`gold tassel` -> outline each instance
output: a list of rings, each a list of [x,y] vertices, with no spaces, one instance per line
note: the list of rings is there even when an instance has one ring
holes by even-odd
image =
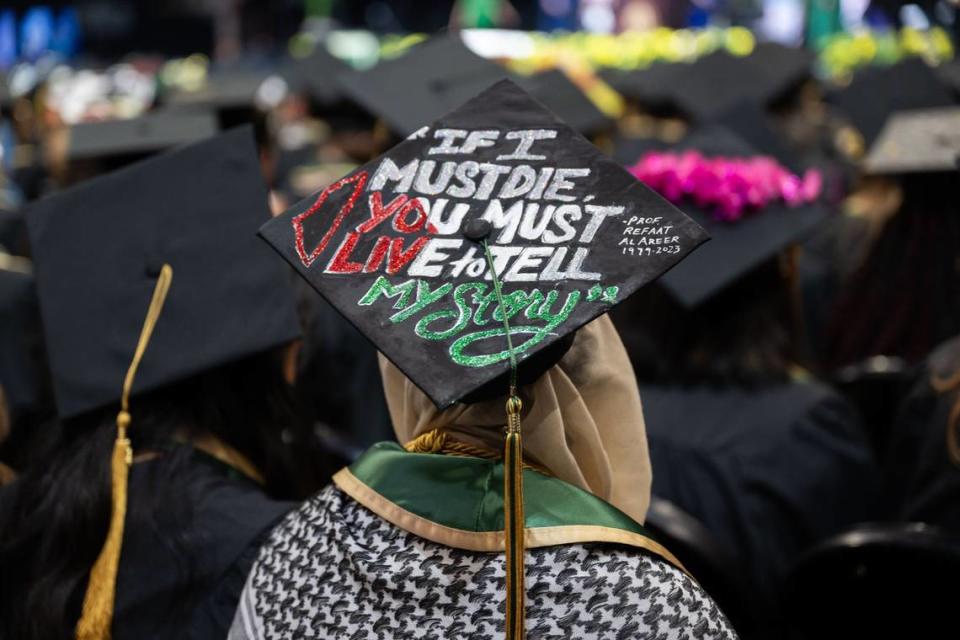
[[[504,451],[504,496],[506,579],[507,600],[506,605],[506,640],[522,640],[524,636],[525,610],[525,517],[524,512],[522,447],[520,417],[522,402],[518,396],[513,395],[507,400],[506,407],[508,421]]]
[[[129,397],[137,370],[163,306],[173,275],[171,265],[163,264],[138,342],[134,356],[126,374],[121,395],[121,409],[116,419],[117,433],[111,461],[111,484],[112,512],[107,537],[100,553],[91,570],[81,615],[76,628],[76,639],[81,640],[109,640],[114,609],[117,573],[122,545],[126,511],[129,468],[132,463],[132,446],[127,434],[131,421],[129,410]]]

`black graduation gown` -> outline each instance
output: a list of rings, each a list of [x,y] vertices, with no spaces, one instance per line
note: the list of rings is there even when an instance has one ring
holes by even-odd
[[[770,598],[769,607],[788,567],[805,548],[851,524],[871,518],[880,485],[879,469],[854,409],[829,388],[813,383],[782,383],[755,388],[640,385],[653,468],[653,491],[699,519],[742,566],[756,598]]]
[[[958,398],[958,390],[941,393],[935,390],[931,382],[933,378],[948,378],[960,370],[960,337],[947,341],[933,352],[917,373],[916,381],[898,413],[884,459],[888,485],[888,494],[893,498],[895,519],[936,525],[952,533],[960,535],[960,468],[949,459],[947,441],[947,431],[950,413]]]
[[[113,640],[152,638],[223,638],[227,635],[246,577],[259,549],[261,540],[294,504],[272,500],[255,484],[220,462],[196,451],[181,472],[186,475],[187,490],[171,508],[171,513],[150,514],[151,500],[137,500],[164,490],[159,484],[164,458],[133,465],[129,485],[129,507],[118,574],[113,629]],[[175,514],[182,505],[187,511]]]

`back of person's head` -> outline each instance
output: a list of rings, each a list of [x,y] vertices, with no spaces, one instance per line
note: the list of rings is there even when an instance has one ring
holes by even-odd
[[[192,482],[210,482],[209,476],[195,476],[193,441],[214,437],[243,455],[262,474],[265,491],[279,498],[302,498],[318,488],[329,472],[299,418],[289,386],[282,376],[282,350],[276,349],[248,357],[131,399],[131,407],[138,417],[130,432],[136,465],[142,461],[150,492],[131,496],[126,527],[147,527],[157,532],[183,564],[182,571],[192,571],[188,549],[192,542],[194,505],[187,499]],[[111,518],[111,475],[108,462],[116,435],[115,408],[105,408],[61,422],[47,436],[47,450],[35,452],[36,462],[13,484],[3,490],[0,509],[0,638],[72,638],[91,567],[100,553]]]
[[[719,293],[692,309],[684,307],[664,287],[648,286],[612,312],[612,316],[619,329],[639,380],[646,383],[715,384],[757,384],[786,380],[797,359],[794,331],[793,298],[791,294],[791,268],[784,256],[770,261],[753,270]]]
[[[839,291],[827,327],[828,366],[837,367],[856,362],[875,355],[898,356],[913,364],[920,361],[937,345],[960,331],[960,272],[957,268],[957,248],[960,244],[960,204],[956,196],[956,175],[949,173],[914,176],[903,179],[903,201],[899,211],[886,221],[860,267],[853,272]]]
[[[144,525],[187,560],[194,507],[187,489],[196,489],[195,449],[206,450],[252,478],[263,479],[266,491],[280,497],[303,497],[317,487],[316,476],[298,474],[294,455],[309,455],[307,433],[299,424],[282,368],[284,350],[300,333],[285,272],[254,234],[270,213],[251,132],[242,128],[137,164],[30,205],[28,220],[46,348],[59,422],[42,435],[48,446],[33,448],[23,476],[6,491],[0,511],[0,625],[17,638],[73,636],[85,590],[94,596],[83,607],[83,619],[99,629],[110,624],[116,562],[123,562],[122,545],[112,544],[107,532]],[[151,476],[150,491],[129,492],[137,476]]]

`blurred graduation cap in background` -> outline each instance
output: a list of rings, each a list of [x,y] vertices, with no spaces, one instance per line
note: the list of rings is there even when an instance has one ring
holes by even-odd
[[[647,110],[656,113],[666,111],[675,110],[671,102],[669,85],[682,63],[676,63],[656,62],[645,68],[632,70],[608,69],[599,72],[600,77],[623,96],[637,102]]]
[[[297,338],[299,330],[290,288],[282,268],[254,234],[270,214],[251,129],[244,127],[125,168],[32,203],[27,214],[41,312],[57,408],[61,418],[68,418],[118,401],[146,311],[163,265],[170,264],[174,273],[170,291],[133,387],[133,394],[148,391]]]
[[[673,199],[675,204],[708,232],[712,240],[663,276],[658,283],[686,308],[691,309],[705,302],[789,246],[802,241],[827,217],[827,211],[813,199],[792,207],[781,199],[775,199],[758,208],[747,209],[738,220],[719,220],[709,206],[697,204],[695,194],[687,193]],[[732,132],[720,125],[708,125],[692,132],[677,144],[669,145],[659,141],[631,140],[628,149],[620,149],[617,157],[622,159],[633,155],[635,159],[627,164],[631,165],[652,152],[672,152],[697,151],[707,159],[748,159],[763,155]]]
[[[330,53],[322,42],[317,44],[309,54],[303,57],[293,57],[284,61],[279,72],[288,84],[290,91],[306,95],[313,107],[318,110],[324,110],[337,105],[344,99],[338,80],[340,75],[352,69],[345,63]]]
[[[669,110],[681,113],[697,122],[710,122],[740,103],[751,101],[765,107],[784,98],[812,74],[813,54],[803,49],[793,48],[774,43],[764,43],[757,46],[753,52],[745,56],[737,56],[724,51],[716,51],[689,63],[660,63],[643,70],[604,74],[604,78],[627,97],[654,111]]]
[[[847,87],[829,94],[828,98],[861,134],[868,149],[873,144],[891,113],[903,110],[950,106],[956,102],[945,85],[933,70],[922,59],[912,58],[887,67],[874,67],[866,68],[857,73]]]
[[[129,162],[163,150],[201,140],[217,133],[217,123],[213,114],[207,111],[191,112],[181,112],[160,110],[130,119],[118,119],[99,122],[84,122],[73,125],[70,129],[67,157],[70,161],[124,159]]]
[[[864,170],[873,175],[953,172],[960,172],[960,106],[903,111],[891,114],[865,160]]]
[[[763,105],[755,101],[747,100],[735,104],[715,117],[714,123],[729,130],[750,146],[757,153],[774,157],[779,162],[794,171],[799,171],[801,168],[799,160],[795,154],[791,152],[783,135],[778,132],[773,117]]]
[[[587,135],[613,124],[564,73],[556,70],[533,76],[513,76],[503,67],[474,53],[455,35],[438,35],[413,47],[404,56],[383,62],[368,71],[347,73],[339,77],[345,94],[368,111],[382,118],[392,130],[403,136],[411,134],[426,122],[432,121],[476,95],[497,80],[509,77],[580,132]]]
[[[282,101],[289,89],[288,83],[281,74],[268,67],[246,61],[227,66],[214,66],[208,72],[205,85],[196,90],[178,89],[165,96],[165,104],[176,110],[198,108],[215,113],[221,130],[252,122],[259,125],[260,114]],[[258,140],[263,132],[258,130]]]

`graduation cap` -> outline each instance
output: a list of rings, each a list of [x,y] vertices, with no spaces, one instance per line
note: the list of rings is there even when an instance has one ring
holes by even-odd
[[[568,124],[584,133],[592,133],[610,124],[610,120],[599,110],[565,74],[557,70],[527,77],[513,77],[503,67],[474,53],[455,35],[440,35],[417,45],[401,57],[383,62],[370,70],[343,74],[340,79],[345,94],[370,112],[384,119],[392,130],[406,137],[425,123],[434,120],[473,97],[498,80],[509,77],[562,117],[569,118]]]
[[[949,106],[956,103],[947,88],[932,69],[920,59],[912,58],[891,66],[866,68],[855,75],[850,85],[829,95],[828,99],[847,117],[864,138],[867,148],[871,146],[882,129],[889,114],[898,111]]]
[[[599,109],[587,95],[561,70],[554,69],[528,76],[517,76],[511,77],[519,86],[542,102],[570,127],[581,133],[588,134],[600,131],[611,125],[611,119]]]
[[[313,104],[320,108],[326,108],[334,105],[342,100],[342,93],[338,80],[340,75],[351,70],[348,65],[330,53],[323,44],[319,43],[306,57],[292,58],[283,63],[280,73],[287,81],[292,91],[305,93]]]
[[[74,161],[121,158],[127,160],[136,159],[174,147],[198,141],[216,134],[217,121],[211,112],[184,112],[156,111],[136,118],[74,124],[70,129],[68,159]]]
[[[777,161],[794,171],[801,169],[799,159],[789,150],[787,141],[777,130],[773,117],[762,105],[754,101],[747,100],[736,104],[714,118],[713,123],[732,132],[753,148],[758,153],[774,157]]]
[[[130,166],[34,203],[27,212],[27,223],[34,257],[37,288],[59,417],[67,418],[117,402],[147,306],[163,264],[170,264],[175,274],[164,310],[133,387],[133,394],[155,389],[250,354],[290,341],[298,335],[297,319],[283,270],[254,234],[269,215],[266,190],[249,126]]]
[[[513,312],[514,342],[521,360],[529,357],[598,316],[673,265],[707,238],[699,227],[609,159],[508,79],[497,83],[390,150],[264,226],[260,233],[286,260],[442,409],[508,370],[503,329],[499,327],[484,249],[462,227],[488,227],[491,254]],[[628,251],[635,236],[658,233],[661,241],[649,251]]]
[[[625,97],[632,99],[653,111],[657,111],[671,107],[670,83],[681,68],[682,63],[675,63],[657,62],[646,68],[631,70],[607,69],[600,72],[599,77]]]
[[[289,87],[280,73],[275,73],[272,69],[246,62],[228,66],[212,68],[208,74],[206,84],[198,90],[179,90],[173,92],[165,98],[166,104],[175,109],[194,109],[199,108],[216,112],[221,130],[256,120],[259,111],[282,99]]]
[[[794,88],[811,75],[813,58],[810,52],[773,43],[762,43],[748,56],[735,56],[724,50],[715,51],[691,63],[658,64],[643,70],[603,76],[625,95],[653,109],[672,108],[699,122],[709,122],[743,101],[752,101],[765,106],[783,98]]]
[[[716,51],[688,65],[679,67],[669,84],[668,95],[678,109],[697,121],[708,122],[740,103],[748,100],[766,106],[783,98],[794,88],[811,75],[813,58],[809,52],[773,43],[760,44],[749,56],[735,56],[725,51]]]
[[[685,197],[677,203],[679,207],[707,231],[712,240],[657,281],[684,307],[691,309],[706,301],[788,246],[804,239],[825,219],[827,211],[815,202],[809,202],[792,208],[782,201],[772,202],[760,211],[749,212],[738,220],[718,220],[709,206],[699,206],[691,199]],[[729,130],[717,125],[710,125],[695,131],[670,149],[677,152],[696,150],[708,158],[752,158],[761,154]],[[634,163],[649,151],[663,150],[667,146],[660,142],[650,142],[644,150],[642,141],[634,141],[630,147],[636,154]]]
[[[871,149],[865,161],[865,170],[872,174],[896,174],[954,172],[960,169],[960,106],[906,111],[892,114]]]

